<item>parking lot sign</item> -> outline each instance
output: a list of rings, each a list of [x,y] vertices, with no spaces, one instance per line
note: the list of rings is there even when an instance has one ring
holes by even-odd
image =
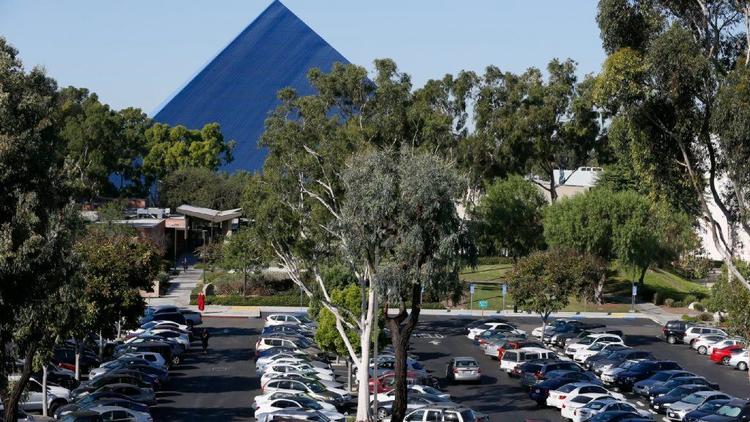
[[[481,309],[485,309],[488,308],[488,301],[486,300],[480,300],[479,302],[479,306]]]

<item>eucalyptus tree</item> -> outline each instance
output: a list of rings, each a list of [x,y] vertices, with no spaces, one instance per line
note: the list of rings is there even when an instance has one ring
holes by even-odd
[[[373,151],[391,151],[397,156],[402,149],[412,150],[416,156],[425,151],[434,151],[446,157],[456,157],[459,142],[464,136],[464,105],[457,98],[463,95],[453,77],[429,82],[423,88],[414,90],[408,75],[401,73],[391,60],[377,60],[374,77],[370,79],[365,69],[357,66],[335,64],[330,74],[312,70],[308,76],[317,94],[299,97],[291,88],[279,91],[280,105],[269,117],[260,143],[269,150],[261,176],[251,180],[246,189],[243,210],[253,223],[249,229],[269,259],[279,263],[306,295],[320,299],[321,306],[333,314],[343,344],[358,371],[359,395],[357,421],[369,419],[368,369],[371,347],[370,341],[361,341],[357,351],[347,335],[352,329],[362,339],[371,339],[378,307],[380,261],[387,245],[377,242],[386,235],[377,231],[379,226],[368,227],[361,235],[368,238],[372,248],[366,255],[347,229],[345,206],[354,206],[347,196],[355,192],[347,189],[344,174],[352,172]],[[334,261],[345,263],[356,277],[360,287],[362,305],[359,313],[355,313],[334,303],[321,275],[321,266]],[[370,195],[387,195],[386,191],[373,190]],[[386,210],[369,209],[373,216]]]
[[[732,276],[750,289],[750,284],[733,262],[731,241],[725,238],[717,219],[720,214],[731,225],[737,225],[749,233],[747,195],[748,131],[750,105],[747,100],[748,67],[748,27],[750,20],[748,2],[738,0],[697,0],[680,2],[664,0],[601,0],[597,17],[605,50],[609,55],[596,82],[595,95],[598,104],[613,117],[609,138],[619,151],[620,159],[630,161],[635,174],[651,185],[654,191],[678,201],[682,208],[702,220]],[[717,205],[718,212],[712,211],[711,202]]]
[[[557,185],[566,180],[555,180],[554,169],[575,169],[595,158],[595,152],[601,146],[598,116],[593,103],[593,78],[587,76],[580,82],[575,74],[576,64],[570,59],[563,61],[554,58],[547,66],[548,78],[545,79],[541,70],[532,67],[520,75],[502,71],[494,66],[488,67],[484,75],[479,79],[474,112],[476,123],[476,136],[481,140],[479,147],[492,157],[498,172],[503,173],[535,173],[549,179],[549,184],[538,184],[548,192],[552,201],[557,199]]]

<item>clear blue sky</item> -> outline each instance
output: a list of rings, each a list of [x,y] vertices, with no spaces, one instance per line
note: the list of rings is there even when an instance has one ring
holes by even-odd
[[[4,36],[18,49],[27,68],[40,64],[63,86],[72,85],[89,88],[115,108],[134,106],[150,113],[229,42],[269,4],[271,0],[224,0],[218,1],[152,0],[107,1],[97,0],[0,0],[0,36]],[[331,0],[282,0],[282,2],[352,62],[371,68],[373,59],[387,57],[394,59],[402,70],[412,75],[415,84],[463,69],[479,71],[492,64],[509,71],[521,71],[530,66],[544,67],[551,58],[572,58],[578,62],[581,75],[599,70],[604,57],[595,20],[597,0],[381,0],[373,1]]]

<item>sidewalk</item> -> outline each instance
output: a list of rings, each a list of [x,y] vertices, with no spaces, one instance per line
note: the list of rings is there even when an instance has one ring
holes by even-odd
[[[160,305],[173,305],[181,307],[185,307],[189,306],[190,300],[190,296],[192,291],[200,281],[202,276],[202,270],[189,266],[187,271],[180,271],[179,275],[171,279],[169,288],[165,295],[157,298],[147,298],[147,304],[151,306]]]

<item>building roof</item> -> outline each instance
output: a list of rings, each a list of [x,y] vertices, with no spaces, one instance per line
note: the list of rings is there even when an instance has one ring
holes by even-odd
[[[222,168],[228,171],[243,170],[259,170],[262,166],[267,153],[256,145],[264,129],[264,122],[269,113],[278,105],[277,92],[284,87],[292,87],[301,95],[311,95],[314,91],[307,79],[307,73],[313,67],[329,72],[334,62],[349,63],[344,57],[280,2],[275,0],[227,46],[160,108],[154,117],[156,121],[173,125],[180,124],[192,129],[201,129],[206,123],[218,122],[226,140],[236,140],[233,161]]]
[[[239,217],[241,214],[241,208],[220,211],[208,208],[198,207],[187,205],[182,205],[177,208],[177,212],[192,217],[216,223],[227,221]]]
[[[113,223],[127,225],[136,228],[153,228],[158,226],[164,223],[165,219],[151,218],[147,218],[143,219],[134,219],[118,220],[114,220]]]

